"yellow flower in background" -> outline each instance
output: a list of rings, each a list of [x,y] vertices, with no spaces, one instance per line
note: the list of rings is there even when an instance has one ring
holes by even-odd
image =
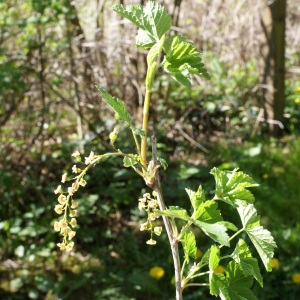
[[[263,174],[262,177],[264,179],[266,179],[270,176],[267,174]]]
[[[299,102],[300,104],[300,98],[297,98],[293,101],[298,104]]]
[[[196,257],[194,258],[198,259],[201,258],[203,254],[201,250],[198,249],[196,253]]]
[[[295,90],[296,93],[300,93],[300,86],[298,86]]]
[[[149,272],[150,276],[158,280],[163,277],[165,272],[164,269],[158,266],[155,266],[151,268]]]
[[[279,260],[276,258],[272,258],[270,261],[270,266],[273,268],[278,268],[279,266]]]
[[[300,284],[300,273],[294,273],[292,277],[292,281],[297,284]]]
[[[222,265],[218,265],[214,270],[214,274],[218,274],[219,273],[223,274],[225,271],[224,267]]]

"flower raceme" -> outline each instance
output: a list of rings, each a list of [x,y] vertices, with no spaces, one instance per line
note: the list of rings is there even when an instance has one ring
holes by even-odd
[[[60,184],[55,190],[54,193],[59,195],[57,199],[58,203],[54,208],[55,212],[60,215],[63,215],[62,219],[54,222],[54,230],[60,233],[63,237],[63,241],[56,245],[63,251],[70,251],[73,249],[74,243],[72,240],[77,233],[71,229],[77,227],[77,210],[78,202],[73,201],[73,195],[76,193],[80,186],[84,187],[87,183],[84,178],[84,176],[90,164],[94,162],[98,157],[92,151],[89,156],[85,158],[85,164],[89,165],[83,171],[75,165],[71,168],[73,173],[78,174],[75,178],[71,179],[68,176],[66,172],[62,176],[61,182],[65,183],[69,181],[74,180],[74,182],[67,189],[65,192]],[[72,155],[77,161],[81,161],[80,153],[77,151],[72,154]]]

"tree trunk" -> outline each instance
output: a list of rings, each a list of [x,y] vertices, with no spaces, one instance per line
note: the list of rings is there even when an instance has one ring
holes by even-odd
[[[284,92],[285,88],[285,27],[286,5],[286,0],[274,0],[270,1],[262,0],[261,17],[262,34],[260,48],[260,78],[262,102],[265,110],[265,119],[269,125],[270,133],[274,136],[278,136],[282,133],[283,125],[284,100],[285,96]]]

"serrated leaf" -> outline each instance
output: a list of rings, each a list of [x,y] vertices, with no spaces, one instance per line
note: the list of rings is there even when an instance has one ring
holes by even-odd
[[[155,214],[158,215],[163,215],[175,219],[173,218],[178,218],[187,221],[190,219],[188,215],[186,210],[176,206],[171,206],[167,209],[162,211],[160,210],[154,210]]]
[[[145,131],[141,129],[138,129],[133,126],[130,126],[131,129],[135,135],[139,135],[141,138],[145,136]]]
[[[208,200],[208,201],[201,203],[198,207],[194,213],[192,217],[197,220],[200,221],[212,224],[221,221],[223,221],[223,219],[221,215],[219,210],[216,208],[218,208],[218,204],[213,200]]]
[[[184,251],[185,255],[185,259],[187,260],[187,263],[189,263],[189,257],[195,258],[196,256],[197,249],[196,245],[196,241],[195,236],[193,232],[185,232],[185,233],[182,238],[181,241],[183,244]]]
[[[217,268],[218,264],[219,266],[220,258],[220,250],[218,246],[214,245],[212,245],[210,249],[209,264],[209,269],[212,271]]]
[[[233,171],[226,171],[215,168],[213,168],[210,173],[214,176],[216,182],[216,186],[215,193],[218,198],[223,201],[235,207],[237,207],[241,201],[245,204],[254,202],[254,197],[252,193],[248,190],[246,188],[258,186],[251,177],[242,172],[238,172],[238,169],[234,169]]]
[[[237,230],[238,232],[238,228],[232,223],[225,221],[221,221],[217,223],[222,224],[226,227],[226,228],[236,232]]]
[[[231,256],[240,266],[240,267],[246,277],[247,276],[252,275],[258,281],[262,288],[263,286],[263,280],[258,263],[257,259],[253,258],[249,249],[247,245],[243,239],[240,239],[236,246],[236,247],[234,251]]]
[[[167,161],[165,159],[158,157],[157,158],[157,159],[160,164],[163,168],[165,171],[167,169],[168,165]]]
[[[244,229],[258,252],[263,263],[267,271],[273,270],[269,264],[270,259],[274,256],[274,249],[277,247],[273,237],[269,231],[260,226],[260,219],[258,215],[257,217],[257,212],[253,205],[249,203],[246,207],[241,205],[237,208],[243,224]]]
[[[217,242],[222,245],[229,246],[229,237],[227,233],[226,234],[227,229],[224,225],[216,223],[215,224],[211,224],[203,222],[196,220],[192,220],[192,221],[194,224],[202,229],[204,233],[214,240],[216,242]]]
[[[138,5],[125,5],[127,6],[120,5],[114,6],[113,9],[115,11],[132,22],[140,29],[136,38],[136,47],[146,49],[152,47],[171,27],[172,19],[170,15],[167,15],[165,8],[158,3],[151,1],[149,1],[145,7]]]
[[[186,86],[191,86],[190,75],[193,74],[204,77],[208,79],[209,76],[202,62],[200,55],[201,54],[194,45],[193,43],[187,42],[185,38],[181,36],[172,36],[167,39],[164,44],[164,49],[166,53],[164,62],[164,67],[167,72],[169,72],[174,79],[179,82]]]
[[[253,277],[251,276],[245,276],[243,272],[237,263],[233,261],[232,261],[227,265],[226,270],[226,277],[228,281],[228,287],[226,288],[226,292],[230,300],[258,300],[257,298],[250,289],[253,283]]]
[[[198,208],[201,203],[205,201],[205,196],[204,192],[201,185],[200,187],[199,185],[197,192],[195,192],[189,189],[185,189],[188,195],[192,205],[195,211]]]
[[[139,156],[136,154],[129,154],[129,155],[124,157],[123,159],[123,163],[124,167],[131,167],[138,163],[139,160]]]
[[[127,111],[123,102],[119,99],[112,96],[108,93],[102,88],[101,87],[96,85],[96,87],[101,93],[105,102],[110,105],[110,106],[118,115],[119,119],[125,121],[129,126],[131,122],[131,118],[130,115]]]
[[[210,280],[210,294],[216,296],[220,296],[221,299],[225,299],[227,300],[229,299],[226,294],[228,283],[225,276],[222,274],[215,274],[211,273]]]

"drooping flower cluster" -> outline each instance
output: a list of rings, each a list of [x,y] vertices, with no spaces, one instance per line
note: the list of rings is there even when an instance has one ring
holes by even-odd
[[[151,234],[151,237],[146,243],[150,245],[154,245],[157,243],[156,242],[153,238],[153,233],[158,236],[160,235],[162,231],[162,227],[160,226],[156,226],[154,222],[159,216],[155,214],[153,210],[159,207],[158,202],[156,199],[151,198],[150,194],[149,193],[145,193],[142,198],[139,199],[139,203],[138,206],[140,210],[144,210],[148,213],[148,217],[146,222],[141,224],[140,226],[140,230],[142,231],[146,230],[150,230]],[[155,197],[155,192],[153,192],[153,196]]]
[[[75,217],[77,217],[77,209],[78,203],[73,200],[74,193],[78,190],[80,186],[85,186],[87,182],[85,181],[84,176],[86,172],[90,165],[94,163],[100,156],[95,156],[92,151],[89,156],[85,158],[85,164],[88,165],[83,171],[75,165],[72,168],[72,172],[79,175],[72,179],[68,178],[67,173],[63,173],[61,181],[62,183],[66,183],[67,181],[74,180],[71,186],[68,187],[65,193],[60,184],[53,193],[59,194],[57,201],[59,202],[56,204],[54,209],[56,213],[64,217],[58,221],[55,221],[54,226],[54,230],[60,233],[63,237],[63,241],[56,245],[63,251],[70,251],[73,249],[74,243],[72,240],[76,233],[77,232],[71,230],[77,226],[77,221]],[[80,153],[77,151],[71,155],[75,158],[80,162],[81,160]]]

